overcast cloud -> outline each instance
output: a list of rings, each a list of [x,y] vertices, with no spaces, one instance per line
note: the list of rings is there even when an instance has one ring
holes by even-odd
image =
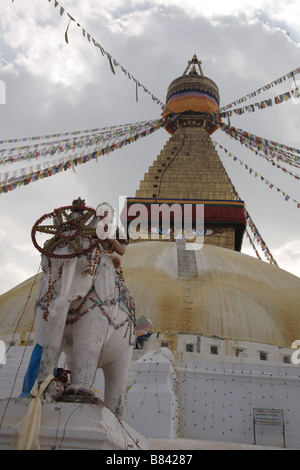
[[[116,67],[116,75],[112,74],[108,61],[82,34],[82,27],[130,73],[164,103],[169,82],[180,75],[195,52],[202,61],[204,73],[219,85],[222,107],[300,66],[299,1],[249,1],[150,0],[70,1],[58,2],[81,26],[71,22],[68,32],[69,44],[65,42],[64,36],[68,23],[66,12],[60,17],[59,8],[54,8],[54,0],[0,0],[0,78],[6,87],[6,104],[0,104],[0,139],[32,136],[109,126],[160,118],[161,107],[140,90],[138,104],[135,100],[135,85]],[[31,241],[31,227],[39,217],[62,205],[68,205],[79,196],[95,208],[103,199],[118,205],[118,195],[134,196],[141,180],[169,137],[163,129],[154,134],[98,160],[57,175],[0,195],[1,224],[0,229],[0,294],[38,272],[40,258]],[[220,152],[220,157],[259,230],[281,268],[300,276],[300,210],[293,201],[285,201],[281,193],[269,188],[239,165]],[[291,101],[247,115],[231,117],[231,124],[263,137],[299,148],[300,105]],[[300,203],[299,181],[282,172],[218,131],[212,137]],[[291,80],[267,92],[261,99],[291,90]],[[256,256],[245,240],[243,252]]]

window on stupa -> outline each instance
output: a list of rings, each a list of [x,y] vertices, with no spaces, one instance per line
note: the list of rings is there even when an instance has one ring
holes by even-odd
[[[265,352],[260,352],[260,360],[267,361],[268,359],[268,354]]]
[[[239,357],[241,353],[243,353],[244,350],[240,348],[236,348],[235,352],[235,356],[238,357]]]

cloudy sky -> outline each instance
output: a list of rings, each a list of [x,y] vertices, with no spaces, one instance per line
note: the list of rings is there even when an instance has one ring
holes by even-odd
[[[117,125],[160,118],[161,107],[140,90],[138,104],[135,97],[135,85],[117,68],[113,76],[108,60],[82,35],[82,27],[130,73],[164,103],[168,85],[175,78],[181,75],[195,52],[202,61],[204,74],[213,79],[220,87],[221,107],[263,86],[300,66],[299,1],[269,0],[212,0],[208,2],[200,0],[84,0],[62,0],[55,9],[53,0],[0,0],[0,124],[0,139],[19,138]],[[37,273],[41,257],[31,243],[31,228],[37,219],[57,207],[68,205],[79,196],[94,208],[104,199],[118,206],[118,195],[134,196],[141,179],[170,136],[163,129],[110,155],[68,171],[0,195],[0,261],[0,294]],[[271,252],[281,268],[300,276],[300,210],[292,200],[285,201],[282,193],[267,187],[259,178],[255,178],[236,162],[220,152],[220,156],[234,184]],[[300,149],[300,104],[291,100],[283,104],[242,116],[232,116],[231,124],[255,134]],[[299,182],[268,163],[219,131],[212,136],[252,168],[300,203]],[[291,90],[294,81],[290,80],[262,95],[262,99]],[[65,33],[68,23],[67,11],[74,19],[68,30],[69,43],[65,43]],[[256,256],[245,240],[243,252]],[[5,165],[0,171],[12,171],[12,165]],[[60,6],[66,10],[60,15]],[[295,168],[288,168],[296,174]]]

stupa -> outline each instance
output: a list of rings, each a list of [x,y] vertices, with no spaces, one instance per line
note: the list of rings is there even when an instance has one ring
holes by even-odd
[[[145,235],[129,244],[122,264],[127,284],[135,299],[138,315],[151,318],[153,335],[142,346],[150,350],[135,364],[136,382],[129,390],[127,398],[127,422],[146,436],[154,438],[177,437],[256,444],[294,447],[298,448],[297,437],[299,426],[299,372],[293,362],[292,343],[300,336],[300,279],[275,266],[241,253],[245,222],[244,202],[236,199],[235,193],[210,138],[215,129],[207,118],[207,114],[218,113],[219,93],[215,83],[203,75],[201,64],[194,55],[183,75],[172,82],[168,89],[165,116],[171,118],[167,130],[171,137],[142,180],[134,198],[127,199],[127,221],[130,233],[132,221],[135,229],[135,207],[139,208],[140,227],[152,232],[147,241]],[[197,207],[204,206],[203,247],[184,239],[184,235],[176,239],[179,213],[170,209],[175,205],[193,208],[183,215],[181,222],[197,228]],[[153,352],[167,350],[172,352],[173,358],[168,365],[163,363],[160,355]],[[157,205],[171,208],[159,214],[151,209]],[[155,229],[157,239],[152,240]]]
[[[151,318],[153,331],[159,333],[160,343],[167,344],[174,351],[182,349],[179,345],[184,333],[193,334],[194,350],[197,350],[197,336],[202,335],[236,341],[261,343],[289,349],[293,341],[300,337],[300,283],[299,278],[279,268],[241,253],[242,241],[246,223],[243,201],[237,200],[229,178],[209,136],[216,129],[206,117],[210,112],[218,113],[219,91],[214,81],[203,75],[201,63],[194,54],[183,74],[169,84],[164,116],[170,118],[165,129],[172,135],[145,175],[134,197],[127,199],[127,224],[131,222],[130,207],[140,203],[146,208],[149,226],[151,221],[151,206],[166,204],[169,208],[174,204],[191,207],[189,215],[193,227],[195,222],[195,207],[204,205],[204,244],[201,249],[187,250],[184,246],[174,242],[176,235],[159,233],[162,220],[157,220],[158,234],[155,241],[152,232],[138,240],[131,240],[122,264],[127,283],[136,300],[138,316]],[[33,312],[39,281],[31,278],[1,296],[0,313],[1,337],[7,341],[13,336],[15,344],[26,345],[29,337],[33,338]],[[174,224],[174,217],[170,211],[171,229]],[[231,348],[230,355],[236,352]]]
[[[175,80],[169,85],[167,95],[166,108],[163,114],[167,118],[175,114],[176,118],[167,122],[166,129],[172,136],[141,182],[135,198],[128,199],[128,205],[135,204],[145,204],[151,206],[151,204],[192,204],[194,213],[196,204],[204,205],[206,244],[213,245],[240,251],[246,222],[245,218],[243,201],[236,201],[232,189],[232,185],[214,147],[209,135],[216,130],[216,126],[206,119],[208,114],[219,111],[219,93],[217,85],[210,79],[203,75],[201,64],[194,55],[183,75]]]
[[[189,350],[197,351],[197,336],[202,335],[236,341],[256,342],[288,348],[300,334],[299,310],[300,302],[300,278],[257,259],[240,253],[246,224],[244,202],[236,199],[236,193],[232,191],[232,184],[209,137],[216,129],[206,117],[211,113],[218,113],[219,93],[217,85],[203,74],[201,63],[195,55],[182,75],[173,81],[168,87],[165,117],[174,117],[166,127],[171,137],[141,182],[135,196],[127,199],[128,209],[136,204],[145,205],[148,209],[150,223],[152,206],[166,204],[170,207],[174,204],[193,206],[191,213],[192,225],[195,221],[195,206],[204,205],[204,244],[201,249],[189,250],[174,241],[174,236],[165,237],[162,231],[159,240],[153,241],[152,232],[148,240],[130,244],[123,262],[123,266],[129,287],[137,302],[139,315],[151,317],[154,331],[159,332],[161,343],[166,344],[174,351],[185,350],[182,341],[189,344]],[[157,226],[161,231],[163,220],[157,220]],[[237,346],[231,347],[230,354],[236,354]],[[127,216],[129,224],[134,217]],[[189,340],[186,334],[194,336]]]
[[[218,114],[220,97],[217,85],[203,74],[201,62],[194,56],[181,76],[172,81],[168,89],[164,116],[167,120],[166,130],[171,137],[145,175],[134,197],[129,197],[122,217],[130,234],[134,226],[135,232],[122,259],[122,267],[126,283],[135,300],[137,317],[151,320],[151,338],[137,342],[127,396],[127,423],[147,438],[166,439],[174,438],[195,439],[193,448],[204,448],[199,439],[247,444],[260,443],[264,445],[299,447],[300,418],[299,409],[299,371],[292,361],[292,343],[300,337],[300,279],[275,266],[241,253],[246,221],[243,201],[236,198],[231,182],[209,137],[217,128],[207,116],[212,113]],[[31,278],[0,297],[0,336],[8,342],[12,337],[16,344],[25,345],[32,339],[33,310],[38,282]],[[194,243],[184,235],[187,227],[197,235],[197,216],[204,216],[200,244]],[[274,419],[275,426],[265,426],[259,420],[262,416]],[[155,443],[169,450],[167,440]],[[153,212],[154,207],[164,207],[164,211]],[[137,206],[141,224],[137,227]],[[176,440],[175,449],[182,448]]]

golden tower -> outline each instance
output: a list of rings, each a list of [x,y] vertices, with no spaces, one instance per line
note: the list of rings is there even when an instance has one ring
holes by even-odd
[[[164,243],[173,240],[162,235],[154,242],[152,234],[136,243],[130,243],[122,263],[127,284],[135,299],[138,315],[151,318],[153,329],[172,351],[176,351],[181,337],[187,335],[196,337],[200,335],[231,340],[247,341],[289,347],[294,338],[300,335],[299,311],[300,299],[299,278],[278,268],[240,252],[246,224],[243,201],[235,199],[231,182],[221,162],[210,137],[217,128],[207,116],[219,112],[219,91],[217,85],[209,78],[204,76],[200,62],[195,55],[183,73],[168,86],[166,105],[163,115],[168,119],[166,130],[172,135],[145,175],[134,197],[127,199],[127,214],[132,205],[139,204],[148,208],[148,222],[153,223],[151,208],[155,205],[189,204],[193,206],[204,205],[204,244],[201,249],[187,250],[179,243]],[[128,225],[134,219],[127,217]]]
[[[229,249],[240,251],[245,227],[244,202],[235,200],[231,183],[210,138],[210,134],[217,128],[207,119],[207,115],[213,112],[218,113],[219,107],[219,91],[217,85],[210,79],[203,75],[200,60],[199,62],[195,54],[181,77],[175,79],[168,87],[166,106],[163,116],[167,118],[174,117],[167,122],[166,130],[172,135],[159,155],[141,181],[135,197],[128,200],[128,205],[140,203],[149,205],[154,204],[200,204],[204,204],[205,236],[205,244],[219,246]]]

